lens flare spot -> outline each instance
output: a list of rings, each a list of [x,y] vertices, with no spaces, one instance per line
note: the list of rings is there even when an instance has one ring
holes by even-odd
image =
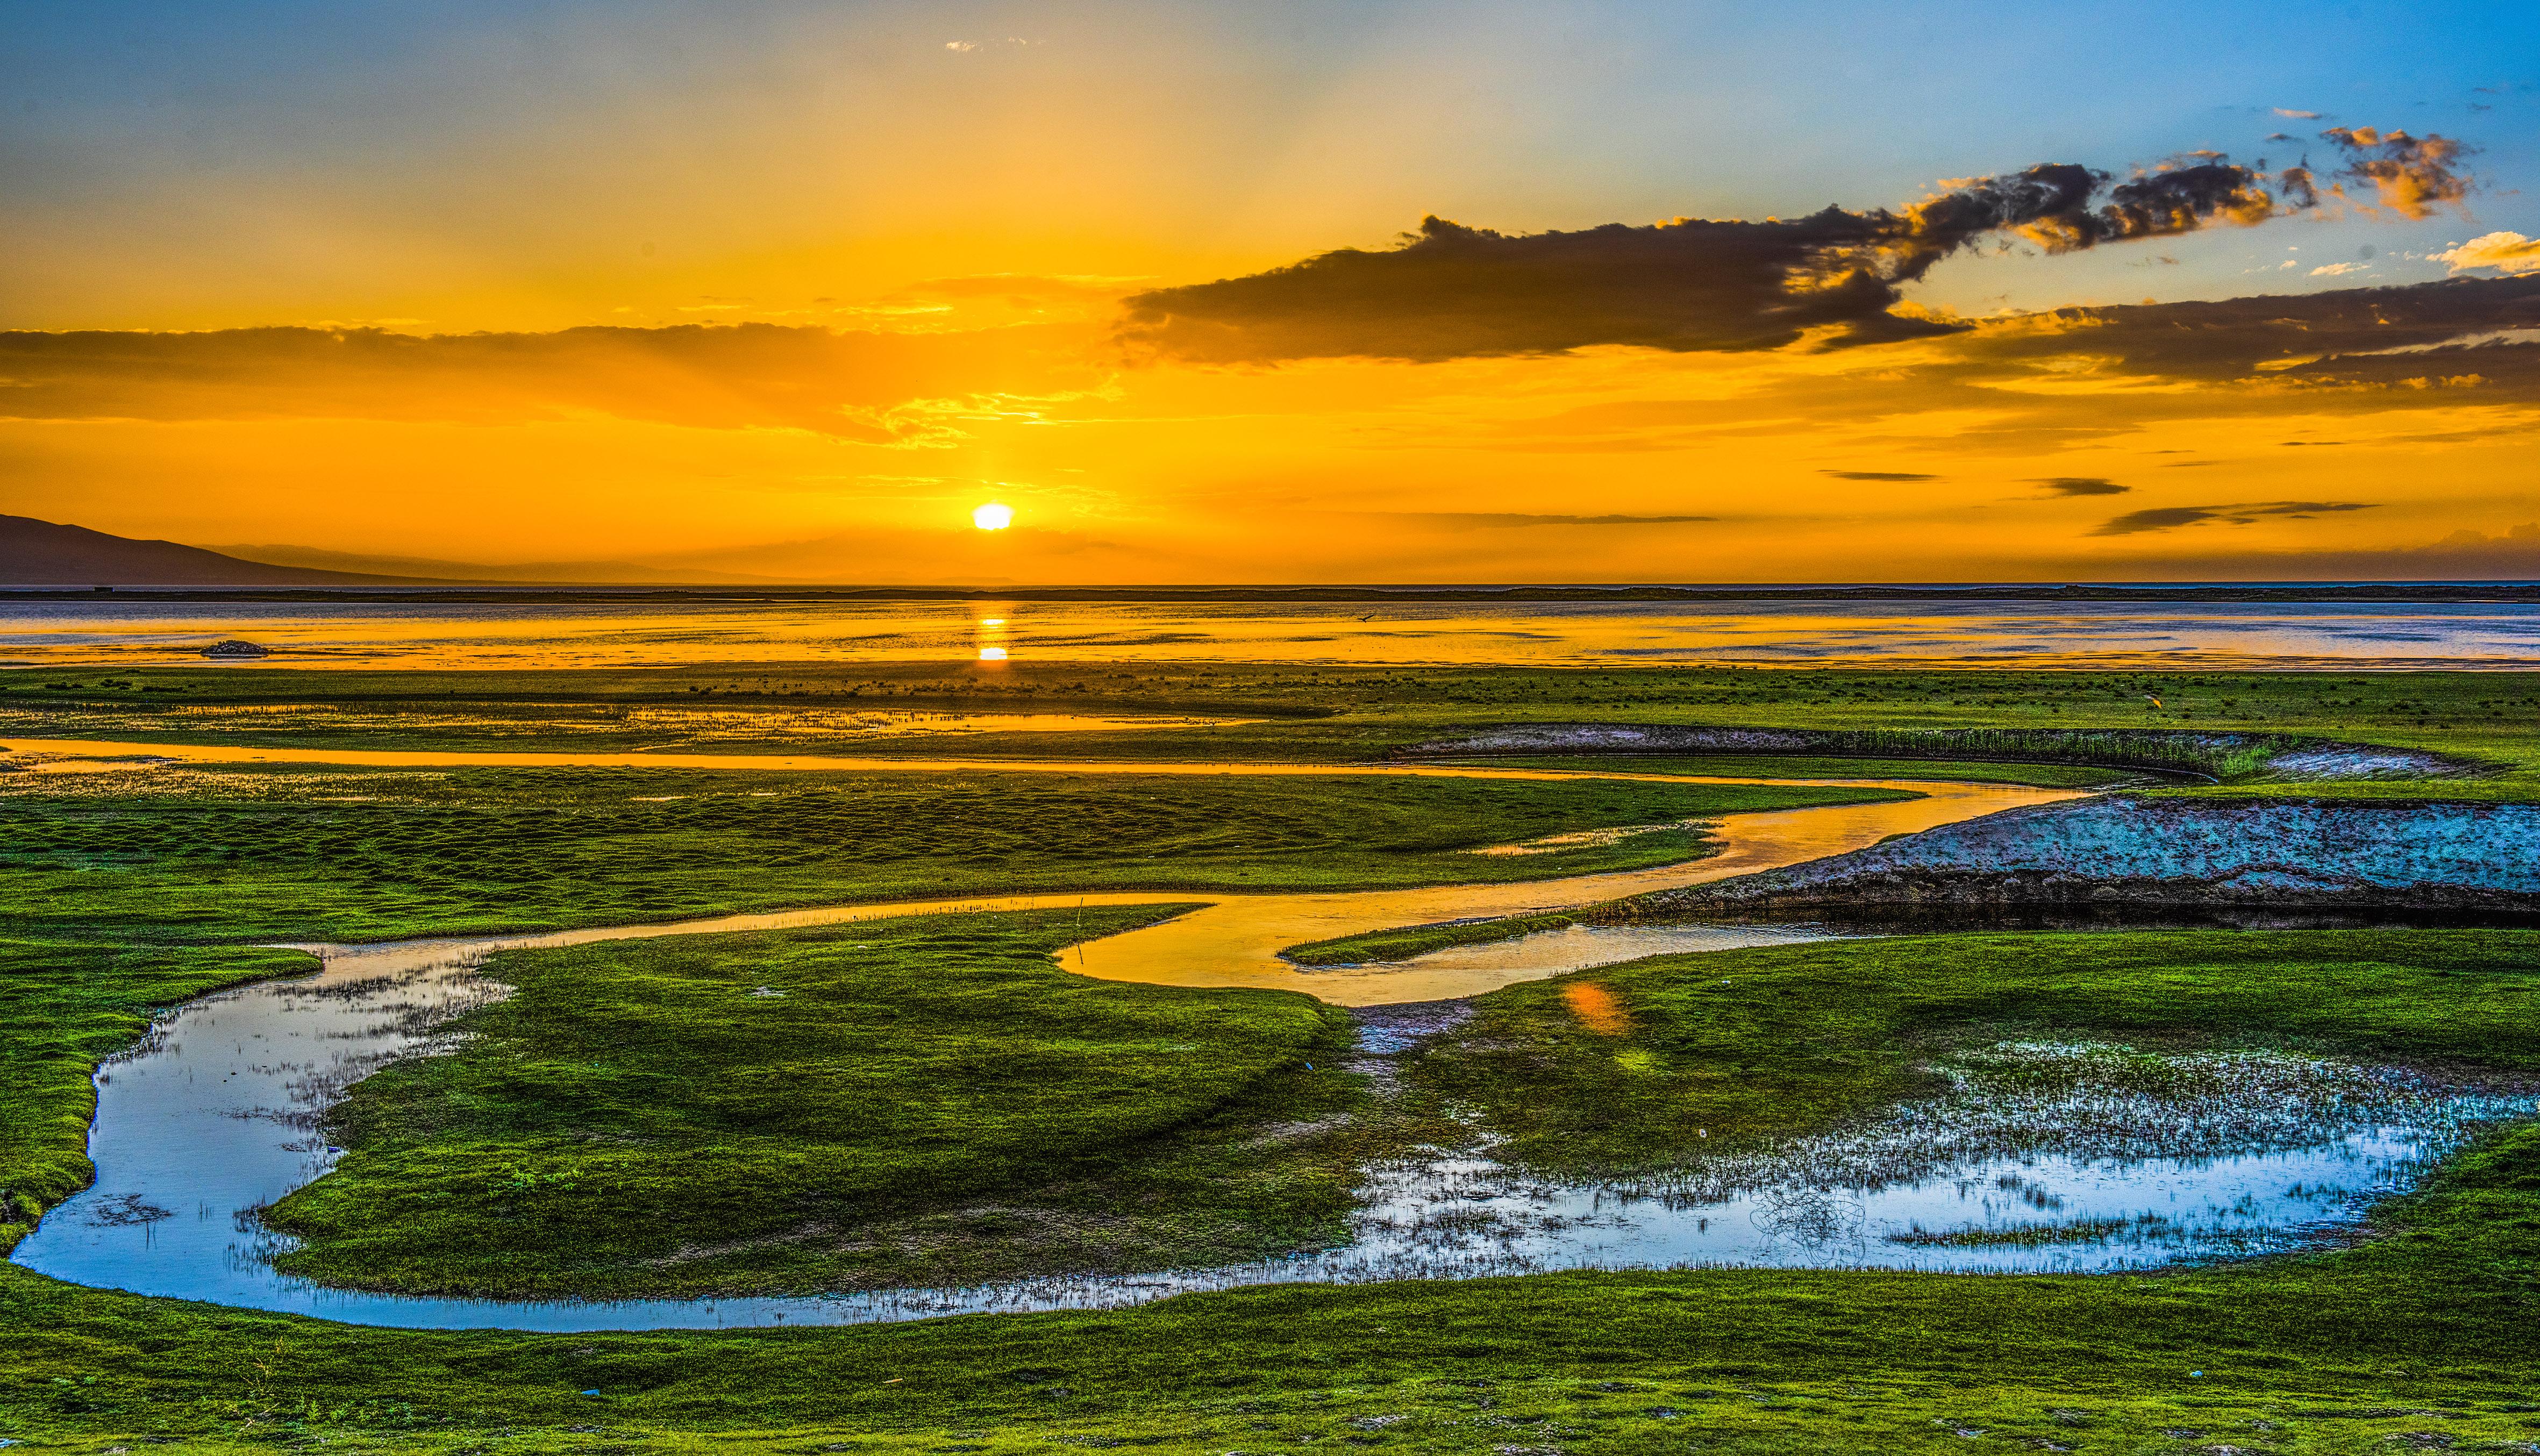
[[[1571,982],[1562,988],[1563,999],[1576,1019],[1588,1030],[1603,1036],[1620,1036],[1629,1034],[1634,1029],[1634,1021],[1629,1011],[1609,989],[1591,982]]]

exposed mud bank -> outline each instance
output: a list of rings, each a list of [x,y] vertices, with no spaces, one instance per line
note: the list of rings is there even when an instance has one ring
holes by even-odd
[[[1645,895],[1581,915],[1582,919],[1654,919],[1744,913],[1824,915],[1851,907],[1994,908],[2022,906],[2211,907],[2222,906],[2512,913],[2540,912],[2540,805],[2429,802],[2187,799],[2118,796],[2015,810],[1903,837],[1861,851],[1736,879]]]
[[[2303,780],[2453,778],[2479,772],[2481,765],[2433,752],[2268,734],[2183,729],[1881,729],[1824,730],[1647,725],[1540,724],[1509,726],[1400,749],[1401,758],[1652,753],[1814,755],[2065,763],[2159,770],[2232,779]]]

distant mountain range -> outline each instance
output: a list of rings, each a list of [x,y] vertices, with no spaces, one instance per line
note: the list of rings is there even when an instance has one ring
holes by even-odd
[[[408,557],[361,555],[286,545],[235,545],[216,550],[164,540],[128,538],[80,526],[0,514],[0,588],[189,587],[202,588],[542,585],[657,585],[770,581],[741,573],[672,569],[616,561],[492,565]]]
[[[708,569],[654,565],[620,560],[538,562],[512,564],[467,563],[431,558],[350,553],[285,544],[225,544],[214,549],[247,561],[302,569],[439,582],[519,585],[665,585],[744,582],[765,583],[783,579]]]
[[[418,578],[267,564],[170,541],[123,537],[79,526],[15,516],[0,516],[0,587],[247,587],[447,585],[458,578]]]

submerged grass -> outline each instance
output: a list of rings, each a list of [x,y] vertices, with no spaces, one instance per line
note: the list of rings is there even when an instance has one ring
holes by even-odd
[[[2035,1222],[1935,1231],[1919,1229],[1886,1236],[1889,1242],[1911,1247],[1936,1248],[2033,1248],[2084,1243],[2102,1243],[2130,1233],[2147,1238],[2155,1237],[2172,1225],[2155,1215],[2147,1214],[2129,1218],[2101,1218],[2052,1222]]]
[[[1402,960],[1441,949],[1499,941],[1540,932],[1565,928],[1576,923],[1572,916],[1560,913],[1481,919],[1384,930],[1294,945],[1279,952],[1284,959],[1305,966],[1348,965]]]

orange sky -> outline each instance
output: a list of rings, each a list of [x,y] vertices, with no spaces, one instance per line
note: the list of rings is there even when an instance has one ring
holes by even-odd
[[[576,6],[557,35],[469,11],[406,62],[321,34],[283,75],[215,96],[153,75],[81,92],[87,35],[62,32],[63,93],[31,96],[12,126],[26,205],[0,259],[21,282],[1,303],[0,511],[355,569],[416,558],[827,582],[1762,581],[2540,576],[2540,252],[2509,138],[2529,101],[2472,102],[2471,76],[2410,78],[2458,102],[2441,127],[2303,109],[2322,77],[2280,75],[2214,122],[2216,76],[2081,75],[2048,121],[1978,98],[1956,127],[1807,108],[1807,98],[1912,96],[1910,83],[1799,67],[1777,90],[1745,64],[1782,41],[1749,20],[1628,37],[1491,6],[1450,41],[1388,22],[1249,35],[1242,13],[1098,6],[1064,24],[1028,7],[879,10],[834,35],[816,6],[683,40]],[[2101,170],[2086,200],[1939,238],[1919,203],[2051,160]],[[2227,148],[2243,200],[2126,208],[2127,179],[2185,177]],[[1397,253],[1390,236],[1433,212],[1509,237],[1445,231]],[[1893,40],[1892,46],[2055,46],[2068,35]],[[1705,150],[1720,127],[1787,113],[1731,147]],[[970,528],[986,500],[1015,508],[1011,530]],[[171,10],[167,76],[185,51]]]

